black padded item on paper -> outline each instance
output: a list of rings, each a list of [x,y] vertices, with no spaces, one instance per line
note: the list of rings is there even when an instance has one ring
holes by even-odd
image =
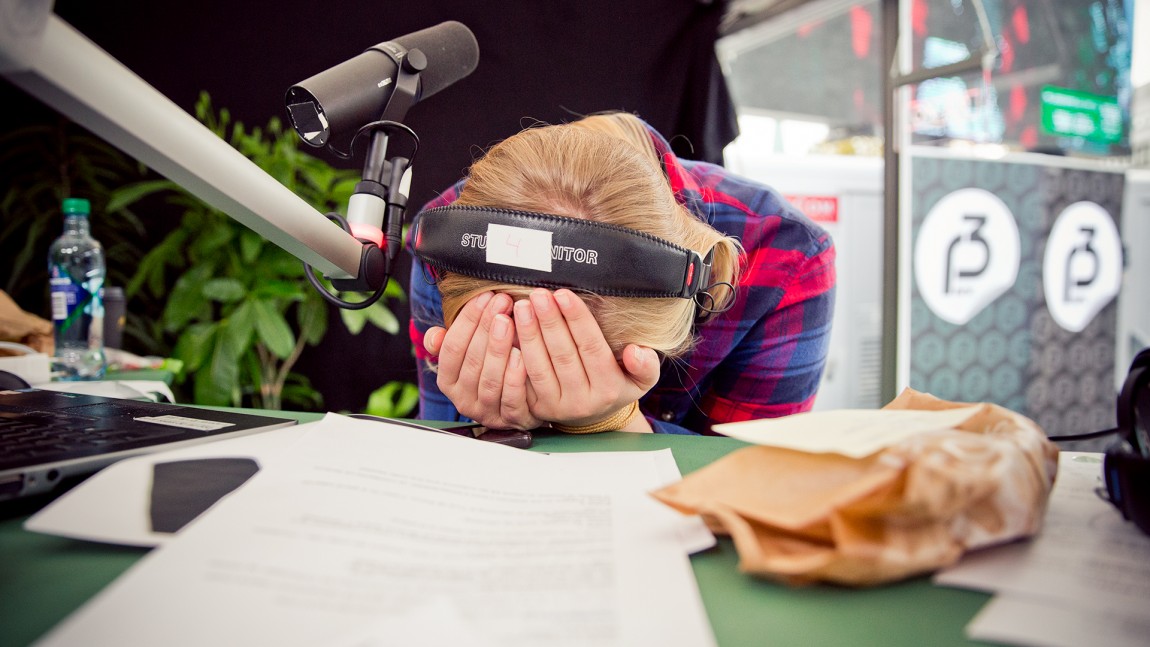
[[[226,495],[238,488],[259,470],[258,462],[249,458],[209,458],[157,463],[153,466],[153,478],[150,501],[150,518],[152,531],[164,533],[176,533]]]
[[[710,267],[698,253],[645,233],[591,220],[531,212],[468,206],[446,206],[420,212],[414,219],[411,232],[415,255],[432,267],[473,277],[515,284],[551,288],[576,288],[607,296],[666,298],[691,298],[708,284]],[[500,225],[551,233],[551,271],[488,261],[488,225]]]

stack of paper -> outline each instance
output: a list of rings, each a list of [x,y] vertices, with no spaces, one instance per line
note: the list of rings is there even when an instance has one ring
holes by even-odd
[[[684,547],[700,548],[698,529],[645,493],[678,477],[668,452],[546,455],[410,429],[330,415],[306,428],[294,443],[262,461],[261,472],[162,547],[155,550],[42,640],[43,645],[103,644],[158,645],[252,644],[353,646],[388,645],[706,645],[714,643]]]
[[[936,575],[935,583],[997,593],[966,628],[970,638],[1015,644],[1073,647],[1092,645],[1142,647],[1150,643],[1150,616],[1146,612],[1146,600],[1150,598],[1150,538],[1124,519],[1118,511],[1095,492],[1099,488],[1106,492],[1101,479],[1102,456],[1098,454],[1061,452],[1057,481],[1051,495],[1043,529],[1033,540],[987,550],[967,556],[955,566]]]

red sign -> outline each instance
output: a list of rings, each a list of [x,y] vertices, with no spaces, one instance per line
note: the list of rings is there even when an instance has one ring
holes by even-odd
[[[786,195],[785,198],[811,220],[824,223],[837,223],[839,212],[839,200],[837,196]]]

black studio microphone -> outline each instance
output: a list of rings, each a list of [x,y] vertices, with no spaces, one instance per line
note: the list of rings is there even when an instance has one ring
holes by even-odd
[[[366,124],[380,119],[396,88],[401,64],[418,73],[418,86],[411,104],[431,96],[470,74],[478,65],[479,51],[475,35],[464,25],[455,21],[448,21],[374,46],[352,58],[293,86],[287,91],[286,102],[292,125],[305,142],[318,148],[337,140],[340,146]],[[398,121],[403,114],[387,116]]]
[[[285,97],[289,119],[300,137],[311,146],[327,147],[340,156],[349,157],[356,136],[367,133],[369,142],[363,175],[348,203],[345,229],[365,243],[359,273],[350,279],[332,279],[332,285],[341,291],[375,291],[367,300],[352,305],[334,297],[318,286],[309,268],[306,275],[329,301],[341,307],[365,308],[381,296],[401,245],[401,232],[414,153],[418,146],[418,136],[401,122],[410,107],[472,73],[478,64],[478,44],[472,32],[460,22],[448,21],[374,46],[354,57],[291,87]],[[407,136],[415,146],[409,154],[388,156],[388,139],[393,133]]]

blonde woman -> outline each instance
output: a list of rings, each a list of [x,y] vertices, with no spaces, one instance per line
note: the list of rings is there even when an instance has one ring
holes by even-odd
[[[632,114],[595,115],[569,124],[532,127],[498,144],[472,166],[466,178],[427,206],[421,217],[445,217],[430,209],[448,205],[498,208],[594,221],[644,234],[710,258],[709,284],[694,299],[608,296],[577,287],[553,289],[493,281],[435,268],[417,258],[413,270],[411,331],[420,365],[420,417],[437,420],[475,420],[490,428],[532,428],[547,424],[572,434],[612,430],[670,433],[708,433],[715,423],[791,414],[811,408],[825,360],[833,302],[834,250],[829,236],[767,187],[733,176],[718,166],[676,158],[664,138]]]

